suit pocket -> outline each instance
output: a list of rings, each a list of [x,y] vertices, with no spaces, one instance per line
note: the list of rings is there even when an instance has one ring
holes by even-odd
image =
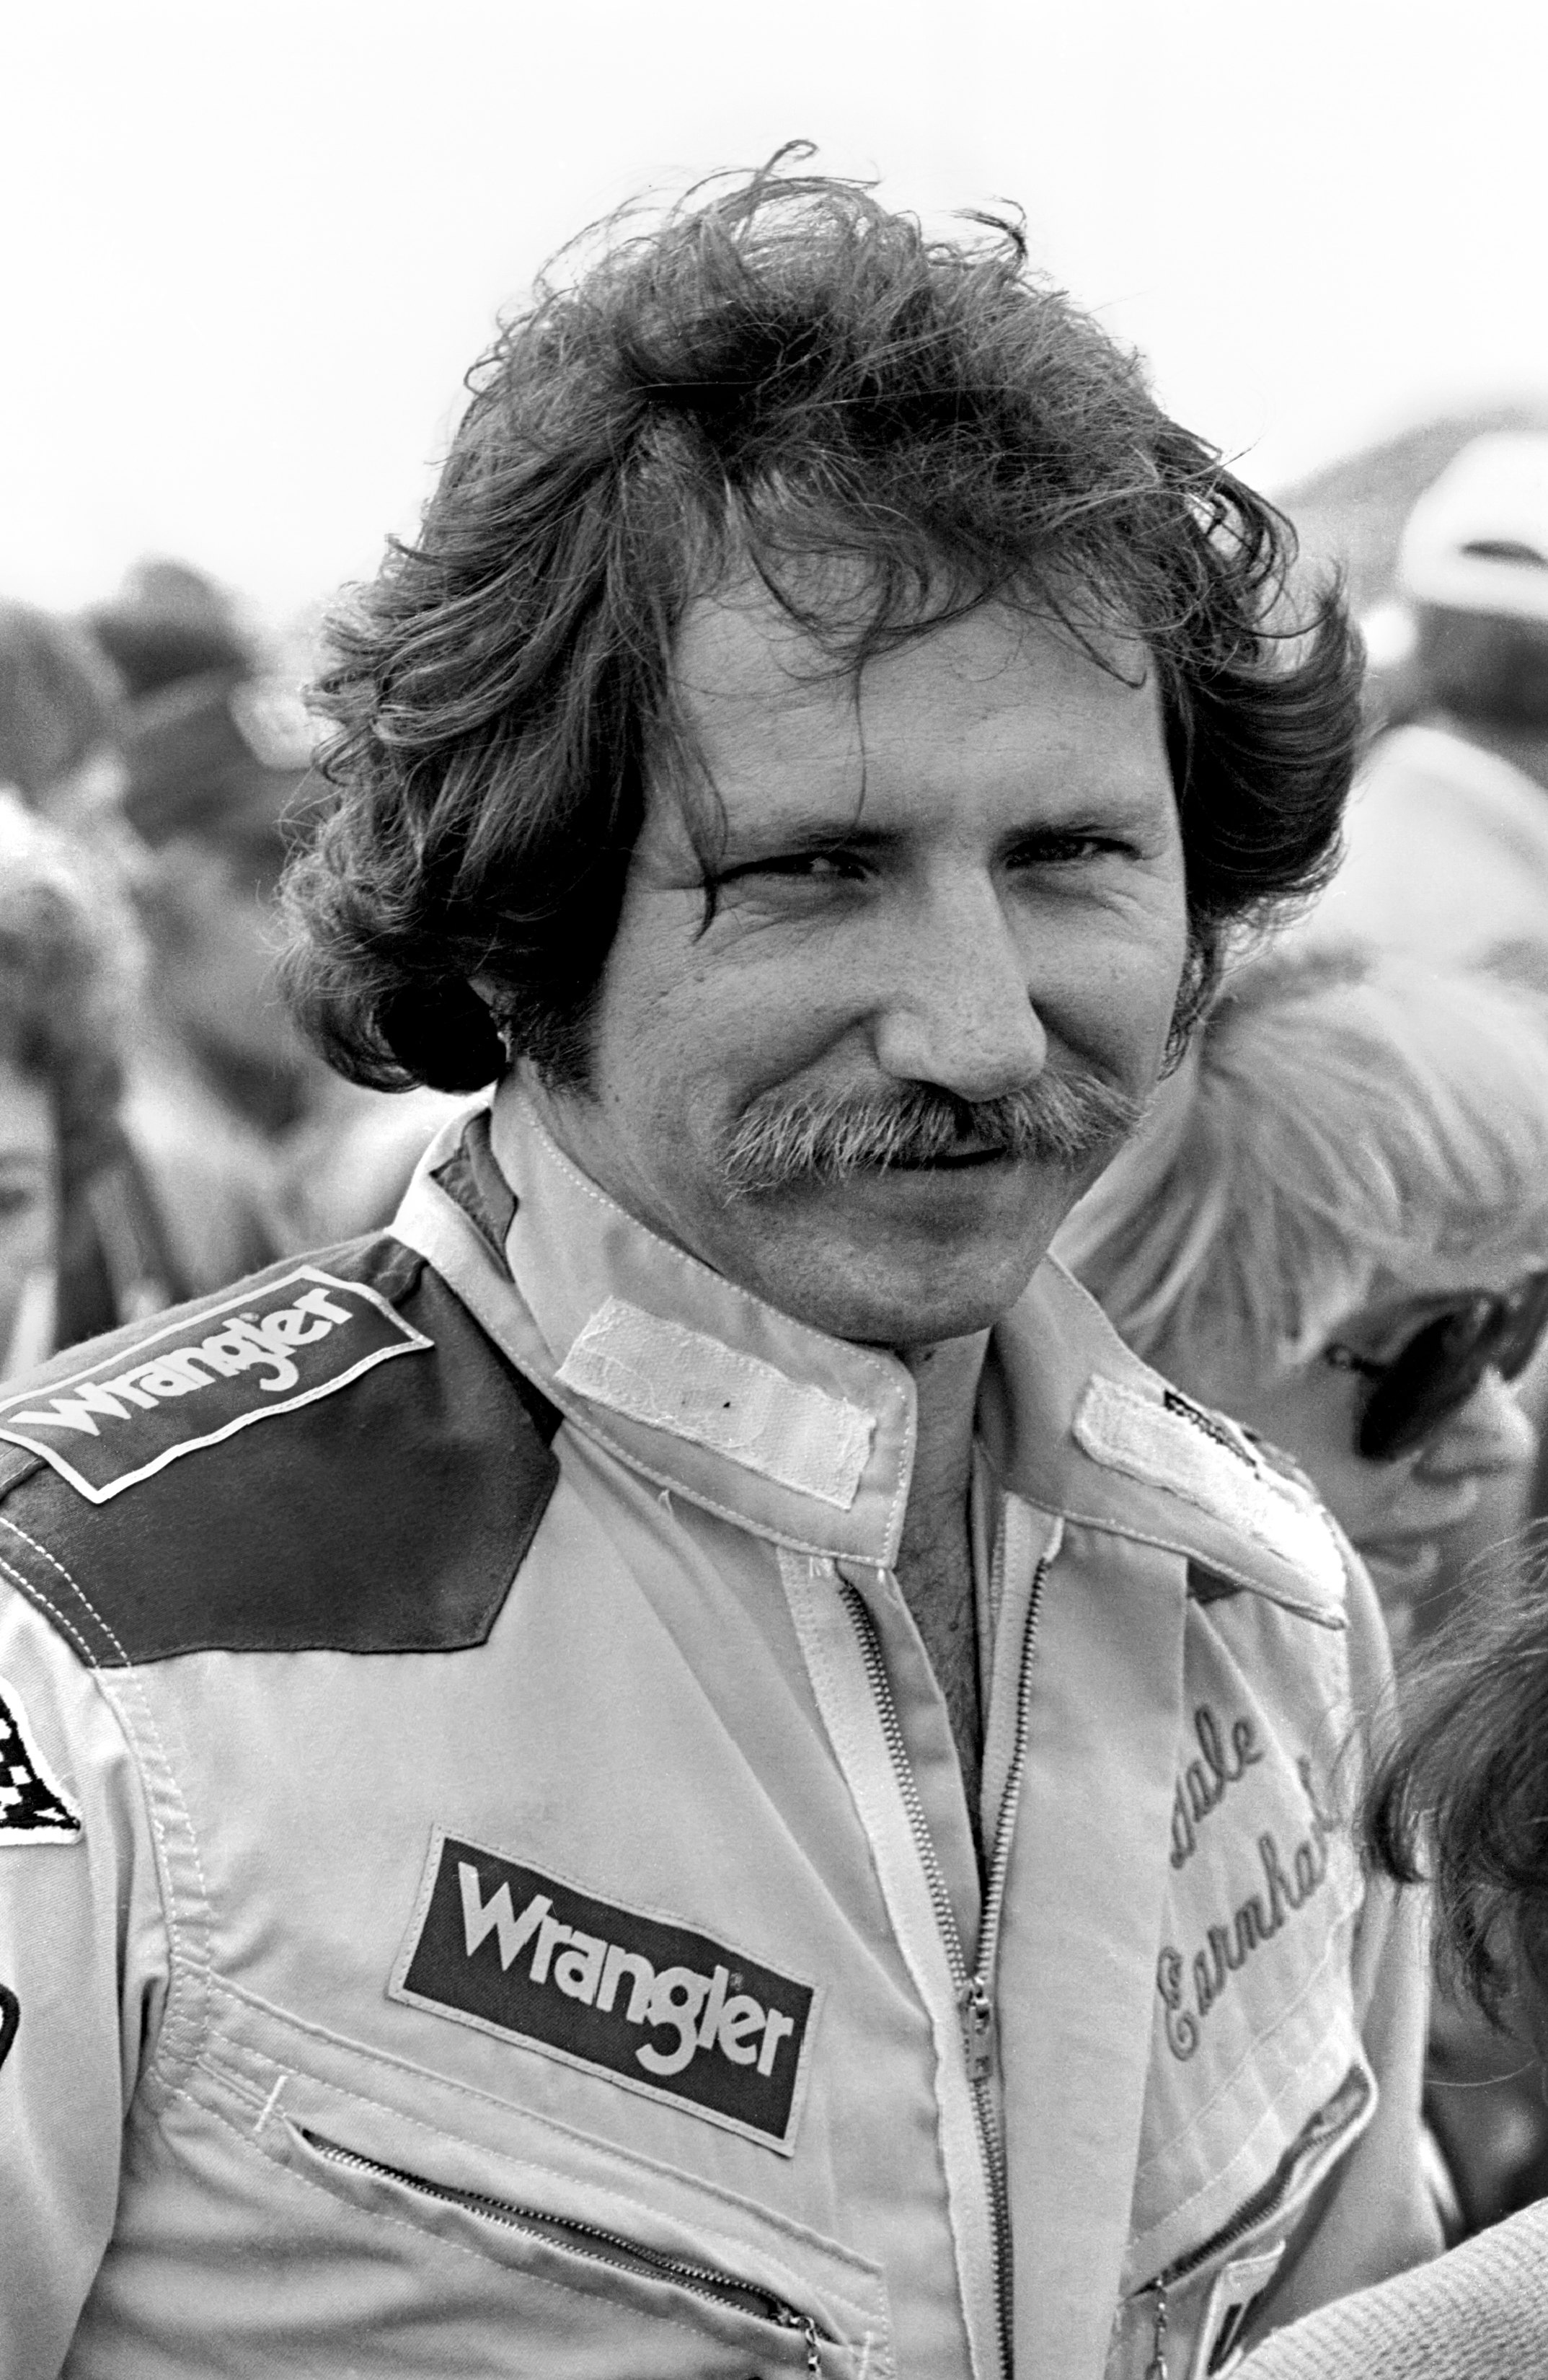
[[[675,2340],[666,2341],[665,2373],[745,2374],[804,2371],[809,2375],[854,2374],[860,2369],[849,2349],[814,2313],[765,2285],[687,2254],[659,2249],[593,2224],[392,2167],[298,2125],[286,2123],[286,2155],[290,2162],[343,2202],[424,2228],[433,2235],[577,2302],[551,2308],[551,2353],[558,2360],[573,2325],[590,2331],[593,2356],[605,2331],[663,2324],[679,2332],[705,2331],[705,2354],[687,2359]],[[627,2372],[656,2368],[638,2365],[638,2345],[631,2340]],[[558,2371],[568,2366],[538,2357],[538,2369]]]
[[[186,2165],[202,2174],[199,2203],[235,2253],[228,2272],[212,2236],[202,2269],[228,2320],[211,2375],[347,2370],[359,2380],[423,2380],[427,2371],[553,2380],[891,2380],[885,2286],[877,2267],[778,2212],[478,2096],[420,2086],[416,2106],[390,2103],[368,2086],[410,2080],[352,2056],[340,2060],[358,2088],[322,2079],[311,2063],[331,2047],[313,2037],[283,2063],[234,2038],[206,2052],[170,2120]],[[257,2237],[265,2240],[263,2288],[234,2251]],[[270,2049],[304,2045],[270,2020]]]
[[[1320,2187],[1358,2138],[1374,2111],[1375,2085],[1362,2059],[1351,2067],[1336,2094],[1312,2116],[1276,2167],[1217,2230],[1195,2243],[1131,2295],[1120,2313],[1119,2333],[1127,2352],[1120,2355],[1117,2340],[1108,2363],[1109,2380],[1162,2367],[1183,2380],[1222,2380],[1238,2366],[1251,2319],[1271,2285],[1296,2228]]]

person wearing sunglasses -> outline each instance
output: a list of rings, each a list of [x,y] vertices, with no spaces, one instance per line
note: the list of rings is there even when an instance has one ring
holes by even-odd
[[[1548,1322],[1548,1003],[1504,981],[1354,946],[1315,951],[1300,941],[1235,971],[1181,1071],[1165,1087],[1144,1132],[1072,1215],[1057,1244],[1137,1351],[1199,1402],[1225,1411],[1301,1465],[1367,1562],[1396,1639],[1429,1623],[1456,1592],[1462,1554],[1508,1532],[1523,1509],[1534,1433],[1515,1394]],[[1504,2216],[1548,2176],[1548,2119],[1518,2059],[1464,2008],[1439,1995],[1432,2010],[1426,2106],[1436,2198],[1452,2239]]]
[[[1534,1435],[1513,1390],[1548,1325],[1548,1003],[1506,982],[1357,946],[1314,950],[1296,943],[1235,971],[1180,1074],[1166,1086],[1146,1131],[1069,1219],[1058,1246],[1134,1348],[1180,1387],[1287,1453],[1306,1472],[1368,1564],[1396,1637],[1403,1638],[1487,1489],[1506,1488],[1506,1521],[1525,1489]]]

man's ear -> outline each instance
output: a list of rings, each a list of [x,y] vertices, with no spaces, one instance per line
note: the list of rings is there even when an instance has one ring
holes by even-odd
[[[499,989],[488,974],[481,972],[466,978],[467,987],[485,1008],[502,1046],[507,1068],[515,1065],[518,1052],[515,1046],[509,1016],[502,1011]]]

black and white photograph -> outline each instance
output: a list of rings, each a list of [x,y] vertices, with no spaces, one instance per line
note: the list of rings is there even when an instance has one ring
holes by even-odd
[[[0,375],[0,2380],[1545,2380],[1548,2313],[1548,19],[1523,0],[998,0],[955,16],[922,0],[0,0],[5,360]]]

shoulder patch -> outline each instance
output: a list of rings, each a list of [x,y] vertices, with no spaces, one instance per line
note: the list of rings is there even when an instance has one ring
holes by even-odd
[[[560,1468],[550,1443],[562,1416],[513,1366],[420,1254],[384,1234],[256,1278],[230,1293],[60,1358],[31,1388],[7,1399],[5,1424],[17,1446],[0,1473],[0,1575],[30,1597],[89,1664],[113,1668],[206,1651],[455,1652],[486,1641],[546,1511]],[[115,1434],[150,1426],[176,1427],[176,1440],[131,1463],[111,1454]],[[200,1378],[162,1402],[161,1371],[186,1356]],[[244,1367],[226,1376],[201,1351],[226,1342],[251,1351]],[[216,1401],[239,1393],[277,1427],[255,1428]],[[54,1407],[79,1402],[103,1437],[61,1422]],[[124,1419],[87,1403],[84,1380],[124,1407]],[[182,1418],[203,1402],[225,1419],[208,1432]],[[319,1357],[338,1367],[320,1386],[303,1367]],[[231,1317],[256,1316],[251,1337],[231,1338]],[[263,1392],[294,1362],[297,1383]],[[100,1489],[94,1496],[69,1479],[65,1463]],[[136,1404],[125,1384],[157,1399],[156,1408]],[[301,1305],[309,1288],[320,1289],[326,1307]],[[328,1335],[290,1337],[325,1320]]]
[[[51,1774],[37,1749],[18,1695],[10,1685],[0,1683],[0,1848],[77,1843],[83,1838],[80,1814]]]
[[[148,1479],[175,1460],[346,1387],[367,1370],[393,1356],[429,1351],[432,1342],[401,1318],[380,1292],[365,1281],[342,1280],[313,1264],[303,1264],[259,1286],[248,1284],[224,1299],[141,1335],[127,1364],[119,1351],[56,1379],[0,1400],[0,1437],[41,1457],[91,1502],[103,1502]]]
[[[1342,1602],[1347,1582],[1337,1540],[1317,1500],[1266,1463],[1236,1424],[1187,1398],[1161,1380],[1143,1389],[1097,1374],[1086,1384],[1072,1424],[1076,1441],[1094,1462],[1170,1493],[1208,1512],[1301,1573],[1327,1598]]]

